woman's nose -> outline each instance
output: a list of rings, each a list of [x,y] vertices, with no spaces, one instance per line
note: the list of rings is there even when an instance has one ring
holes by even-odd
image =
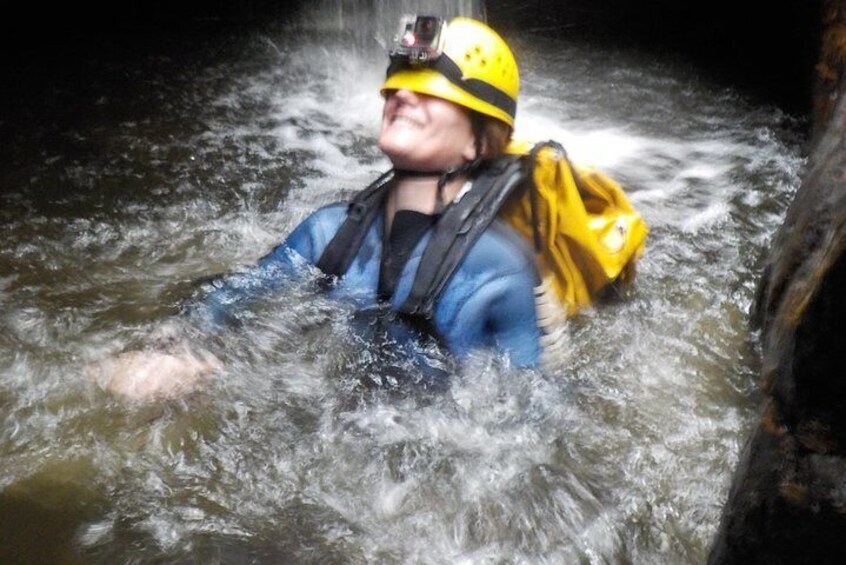
[[[397,89],[392,95],[397,98],[397,100],[407,104],[411,104],[416,103],[419,99],[419,95],[416,93],[408,89]]]

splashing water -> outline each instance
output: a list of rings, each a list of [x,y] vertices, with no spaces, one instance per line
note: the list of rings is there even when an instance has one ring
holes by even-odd
[[[802,163],[793,120],[775,108],[761,107],[669,60],[535,35],[508,35],[524,77],[516,130],[521,137],[559,139],[576,161],[592,163],[623,182],[652,230],[634,291],[569,323],[567,351],[556,368],[544,374],[514,373],[482,353],[455,375],[443,393],[360,388],[361,372],[374,370],[349,330],[350,311],[298,284],[260,300],[243,313],[241,329],[214,338],[192,335],[198,343],[213,339],[227,369],[203,391],[182,400],[134,404],[102,393],[82,376],[85,364],[110,353],[146,347],[199,278],[252,262],[281,240],[309,211],[364,185],[389,165],[375,147],[384,64],[366,48],[346,51],[349,37],[308,23],[309,17],[268,32],[168,45],[131,65],[132,89],[116,82],[105,54],[86,82],[61,84],[62,106],[86,111],[25,125],[9,121],[0,124],[11,143],[0,176],[0,220],[6,240],[0,251],[0,455],[0,530],[20,556],[90,562],[202,561],[206,562],[485,563],[702,563],[755,402],[756,343],[747,336],[746,319],[761,256],[795,189]],[[320,12],[344,31],[368,19],[358,3],[338,2]],[[411,4],[371,2],[378,11],[405,11]],[[472,14],[476,6],[447,3]]]

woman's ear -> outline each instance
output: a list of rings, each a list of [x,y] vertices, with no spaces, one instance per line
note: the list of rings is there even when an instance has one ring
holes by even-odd
[[[484,141],[479,139],[474,135],[467,143],[462,152],[462,156],[465,162],[472,162],[483,154],[485,150],[483,146]]]

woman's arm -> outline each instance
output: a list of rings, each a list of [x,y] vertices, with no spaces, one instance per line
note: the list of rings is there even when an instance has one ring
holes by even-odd
[[[233,319],[238,308],[265,291],[281,287],[306,266],[314,263],[333,233],[332,218],[339,215],[330,206],[316,212],[299,225],[284,241],[247,270],[217,278],[206,284],[208,289],[205,295],[184,308],[188,318],[205,333],[228,325],[227,321]],[[223,370],[224,365],[216,356],[200,347],[189,344],[175,324],[165,324],[164,337],[153,335],[153,343],[147,350],[127,351],[86,367],[84,373],[105,390],[136,400],[180,396],[198,388],[214,373]]]
[[[480,347],[491,347],[508,358],[511,365],[518,367],[535,367],[539,365],[541,356],[540,333],[535,307],[534,290],[537,281],[533,271],[528,268],[500,274],[487,280],[464,299],[449,327],[442,329],[453,352],[460,357]]]
[[[541,334],[537,319],[534,291],[535,280],[534,273],[521,272],[498,278],[489,284],[487,291],[489,295],[485,326],[494,347],[507,356],[512,366],[521,367],[535,367],[540,364],[541,354],[540,338]]]
[[[231,325],[239,308],[266,292],[280,288],[315,264],[343,218],[344,205],[336,204],[316,211],[294,229],[283,242],[245,270],[214,278],[203,285],[205,292],[202,297],[189,304],[185,309],[189,316],[205,330],[210,331]]]

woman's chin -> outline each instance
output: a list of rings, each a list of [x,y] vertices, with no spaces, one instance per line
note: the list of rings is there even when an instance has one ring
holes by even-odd
[[[400,148],[392,146],[380,146],[380,148],[391,162],[394,168],[408,170],[417,171],[436,172],[449,169],[442,161],[427,155],[421,155],[419,150],[415,151],[410,148]]]
[[[391,162],[395,168],[399,169],[418,170],[424,170],[425,163],[415,157],[413,153],[409,148],[393,145],[384,145],[380,144],[380,148]]]
[[[402,136],[396,135],[383,135],[379,139],[378,146],[383,153],[390,157],[393,155],[400,156],[408,153],[413,145],[412,140],[406,139]]]

